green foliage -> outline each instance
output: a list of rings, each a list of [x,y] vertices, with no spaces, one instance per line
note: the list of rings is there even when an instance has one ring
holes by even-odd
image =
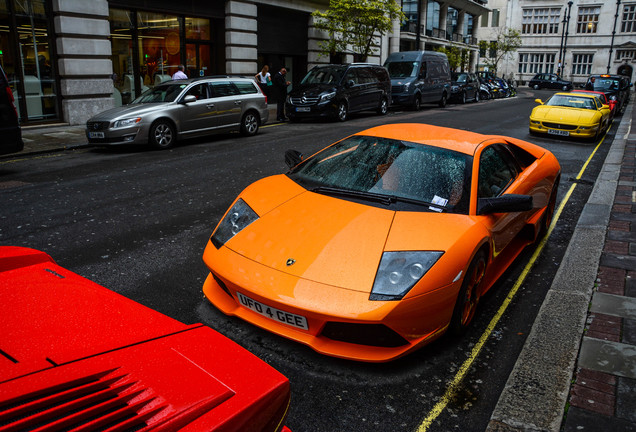
[[[497,35],[497,40],[489,43],[485,41],[479,41],[480,50],[488,50],[487,56],[483,60],[491,72],[496,73],[498,65],[501,60],[517,50],[522,44],[520,32],[518,30],[507,28],[502,28]]]
[[[446,54],[449,64],[451,71],[462,71],[467,69],[468,55],[468,51],[453,45],[448,46],[444,46],[438,47],[433,48],[434,51],[440,52]]]
[[[330,0],[329,8],[325,12],[315,11],[311,14],[315,19],[315,27],[326,32],[330,38],[319,43],[321,50],[321,55],[328,55],[338,53],[353,53],[364,59],[375,52],[376,38],[385,35],[392,27],[392,20],[402,20],[404,15],[395,0]]]

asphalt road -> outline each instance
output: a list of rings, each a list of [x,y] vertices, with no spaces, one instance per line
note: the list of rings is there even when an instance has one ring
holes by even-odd
[[[557,269],[579,215],[602,164],[614,132],[613,127],[586,170],[539,259],[470,368],[445,408],[433,414],[430,426],[423,425],[498,310],[528,261],[533,248],[529,248],[482,301],[473,328],[460,339],[446,337],[404,358],[385,364],[366,364],[330,358],[219,312],[204,299],[201,290],[207,272],[200,258],[213,228],[236,195],[253,180],[286,171],[283,154],[290,147],[309,154],[340,138],[375,125],[387,123],[422,122],[485,133],[507,135],[537,143],[554,152],[563,167],[558,198],[559,202],[596,146],[592,143],[530,137],[527,129],[529,113],[536,97],[546,98],[551,92],[521,90],[516,98],[437,108],[429,105],[419,112],[392,110],[387,116],[359,115],[342,124],[322,121],[264,126],[256,137],[246,138],[231,134],[192,141],[168,151],[153,151],[143,148],[87,149],[22,158],[0,159],[0,244],[32,247],[46,251],[61,265],[107,287],[185,323],[202,322],[223,333],[284,373],[292,382],[292,402],[287,424],[294,431],[483,431]]]

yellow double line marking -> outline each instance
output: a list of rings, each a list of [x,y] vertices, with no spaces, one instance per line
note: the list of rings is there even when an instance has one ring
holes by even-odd
[[[480,352],[511,302],[514,298],[541,253],[559,218],[565,206],[569,200],[578,183],[574,182],[570,187],[555,213],[550,226],[546,234],[540,242],[532,256],[515,283],[497,312],[491,320],[489,324],[477,343],[473,348],[470,355],[459,369],[457,373],[449,384],[444,394],[429,413],[418,428],[417,432],[425,432],[443,411],[458,392],[461,383],[478,356]],[[595,148],[577,175],[576,180],[580,180],[592,159],[604,140],[605,135]]]

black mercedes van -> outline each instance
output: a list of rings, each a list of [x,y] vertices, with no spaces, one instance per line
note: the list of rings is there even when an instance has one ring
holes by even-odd
[[[378,114],[383,115],[387,113],[391,98],[391,82],[387,71],[383,66],[363,63],[335,65],[335,64],[317,66],[311,69],[303,79],[300,84],[291,91],[286,100],[286,113],[291,121],[298,121],[304,118],[329,117],[342,121],[346,120],[350,113],[368,110],[375,110]]]

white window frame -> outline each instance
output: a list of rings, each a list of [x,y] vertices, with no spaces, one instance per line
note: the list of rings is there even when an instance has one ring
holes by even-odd
[[[597,30],[601,6],[579,6],[578,11],[577,18],[577,22],[576,33],[581,34],[593,34],[597,33]]]
[[[560,21],[561,11],[561,7],[544,7],[540,8],[524,8],[522,11],[522,34],[558,34]]]
[[[518,72],[524,74],[549,73],[554,73],[556,57],[556,53],[519,53],[519,59]]]
[[[636,32],[636,4],[626,4],[623,5],[621,25],[620,32],[623,33],[631,33]]]
[[[581,75],[586,76],[591,74],[592,66],[594,57],[594,53],[572,53],[572,75]]]

